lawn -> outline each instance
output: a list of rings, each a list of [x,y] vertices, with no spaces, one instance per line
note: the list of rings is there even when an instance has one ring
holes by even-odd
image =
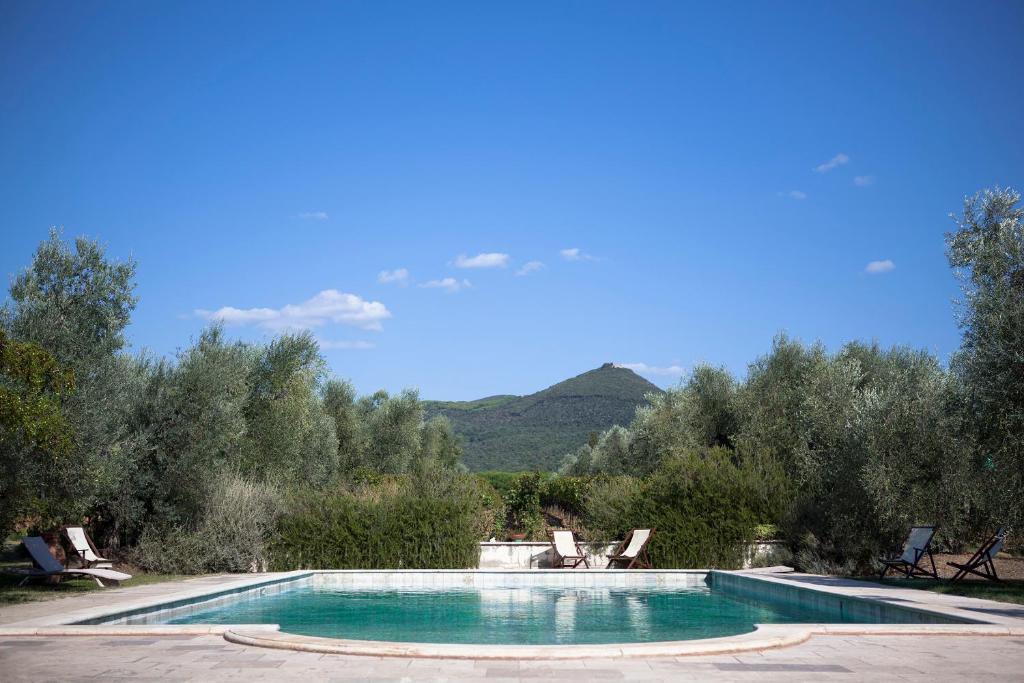
[[[95,590],[104,590],[91,580],[80,579],[66,580],[56,584],[48,584],[37,581],[21,587],[17,585],[24,577],[0,574],[0,608],[11,605],[28,602],[53,599]],[[153,574],[135,574],[132,579],[121,583],[122,588],[191,578],[177,575]],[[12,563],[2,562],[0,566],[27,566],[20,563]]]
[[[44,583],[40,580],[34,580],[25,586],[17,586],[24,577],[0,573],[0,607],[34,601],[48,600],[90,591],[102,589],[92,579],[81,579],[65,580],[55,584]],[[0,569],[11,567],[30,567],[32,563],[18,554],[18,541],[8,540],[0,549]],[[122,583],[122,587],[138,586],[168,581],[174,581],[192,577],[175,575],[142,573],[132,570],[133,578]]]
[[[961,581],[954,583],[922,579],[883,579],[882,584],[897,586],[903,588],[914,588],[954,595],[978,598],[1018,604],[1024,604],[1024,580],[1007,580],[999,582]]]

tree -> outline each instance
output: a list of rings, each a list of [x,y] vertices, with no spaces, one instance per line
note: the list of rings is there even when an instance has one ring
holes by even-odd
[[[41,515],[45,518],[56,516],[70,493],[70,482],[62,476],[72,447],[72,432],[61,411],[61,399],[74,390],[73,374],[62,369],[52,356],[35,344],[11,341],[0,329],[0,533],[7,535],[17,517],[29,514]]]
[[[251,393],[245,409],[247,436],[242,457],[243,472],[249,476],[264,479],[280,478],[284,481],[318,485],[326,483],[336,472],[338,461],[338,445],[334,422],[325,410],[319,396],[327,364],[320,355],[317,343],[309,332],[294,335],[284,335],[274,340],[256,356],[251,377]]]
[[[142,364],[120,353],[125,344],[124,331],[136,302],[134,287],[135,264],[131,260],[120,262],[109,260],[97,242],[77,237],[74,251],[62,240],[58,231],[52,229],[48,239],[39,246],[30,266],[13,280],[10,290],[11,301],[0,310],[0,320],[14,340],[35,343],[53,355],[58,363],[74,373],[77,390],[64,399],[63,412],[74,433],[73,456],[67,460],[68,476],[76,481],[75,509],[66,512],[69,523],[89,511],[102,514],[104,503],[115,496],[134,458],[139,444],[129,428],[131,412],[146,381]]]
[[[109,261],[99,243],[82,237],[76,238],[74,253],[62,239],[59,231],[51,229],[48,239],[40,244],[29,268],[15,278],[10,287],[11,302],[2,309],[4,325],[15,339],[31,341],[52,353],[58,362],[74,371],[80,385],[95,368],[125,346],[124,332],[137,301],[134,292],[135,263],[131,260],[123,262]]]
[[[979,460],[987,473],[988,489],[993,495],[995,506],[993,513],[1001,522],[1019,527],[1024,524],[1024,363],[1024,210],[1020,205],[1020,194],[1014,190],[995,188],[965,199],[962,217],[956,219],[957,230],[946,234],[947,257],[962,286],[963,300],[959,302],[959,318],[963,334],[962,346],[950,365],[966,392],[964,404],[980,447]]]
[[[325,412],[333,419],[338,445],[338,461],[340,470],[349,471],[361,464],[365,447],[362,441],[362,434],[360,428],[360,412],[356,402],[356,391],[350,381],[337,379],[330,379],[325,383],[323,393],[323,403]]]

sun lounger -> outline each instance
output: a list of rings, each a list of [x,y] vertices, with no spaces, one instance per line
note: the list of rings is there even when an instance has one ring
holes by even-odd
[[[652,568],[647,552],[647,547],[654,534],[655,529],[633,529],[627,536],[608,559],[607,568],[611,568],[615,565],[625,565],[620,568],[630,569],[637,568]]]
[[[99,585],[104,587],[109,584],[117,585],[121,582],[132,578],[131,575],[109,569],[68,569],[62,566],[50,551],[49,547],[41,537],[35,536],[31,536],[23,538],[23,543],[37,567],[31,568],[14,568],[4,569],[5,573],[25,576],[19,585],[23,585],[33,578],[61,577],[74,578],[80,577],[93,579]]]
[[[906,578],[925,577],[938,579],[933,556],[929,547],[935,532],[935,526],[917,526],[912,528],[904,547],[902,554],[896,558],[880,559],[884,567],[879,577],[883,579],[890,570],[904,574]],[[931,565],[930,571],[922,563],[926,557]]]
[[[948,565],[958,570],[951,580],[958,581],[965,578],[968,573],[993,581],[1000,581],[993,560],[1002,548],[1005,542],[1006,532],[1004,528],[999,528],[966,563],[962,564],[947,561]]]
[[[569,530],[556,530],[551,532],[552,545],[554,556],[552,566],[556,568],[576,568],[581,564],[588,568],[590,566],[585,553],[580,547],[576,540],[573,532]]]
[[[64,529],[69,541],[75,552],[79,557],[84,568],[112,568],[113,564],[111,560],[99,556],[97,549],[82,527],[78,526],[71,526]]]

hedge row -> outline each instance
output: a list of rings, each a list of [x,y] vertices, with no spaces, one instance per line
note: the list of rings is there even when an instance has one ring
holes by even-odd
[[[319,491],[292,500],[287,513],[281,517],[270,552],[272,569],[280,571],[299,569],[371,569],[472,568],[478,565],[479,547],[472,509],[460,502],[446,499],[396,496],[377,499],[366,499],[347,494],[328,496]]]

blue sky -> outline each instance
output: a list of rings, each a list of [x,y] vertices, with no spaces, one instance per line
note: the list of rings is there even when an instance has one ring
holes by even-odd
[[[699,361],[723,364],[741,376],[779,330],[835,348],[852,338],[927,348],[946,360],[960,343],[951,302],[957,291],[943,254],[943,236],[964,196],[987,186],[1023,184],[1022,91],[1024,5],[1012,2],[935,3],[675,3],[290,3],[233,9],[228,3],[9,3],[0,6],[0,272],[11,275],[24,267],[51,225],[103,240],[112,256],[137,258],[139,303],[129,333],[134,347],[168,355],[189,344],[212,316],[226,318],[231,335],[258,341],[286,328],[310,327],[323,342],[333,373],[351,378],[362,392],[416,386],[426,398],[469,399],[497,393],[528,393],[607,361],[648,367],[644,375],[666,386]]]

